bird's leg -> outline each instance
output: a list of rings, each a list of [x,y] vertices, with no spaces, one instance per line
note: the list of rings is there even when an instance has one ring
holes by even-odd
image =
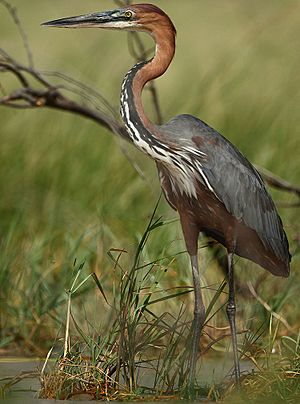
[[[233,260],[233,253],[228,253],[228,275],[229,293],[229,297],[227,307],[227,314],[230,326],[231,333],[232,339],[232,343],[234,358],[234,362],[235,378],[236,386],[239,387],[240,385],[240,368],[237,347],[237,340],[236,327],[235,316],[236,312],[235,297],[234,275]]]
[[[205,319],[205,311],[200,284],[200,277],[198,263],[198,259],[197,255],[192,255],[194,256],[190,256],[193,277],[194,291],[194,310],[193,333],[193,337],[191,354],[190,359],[189,387],[192,391],[194,389],[194,385],[197,359],[201,332]]]

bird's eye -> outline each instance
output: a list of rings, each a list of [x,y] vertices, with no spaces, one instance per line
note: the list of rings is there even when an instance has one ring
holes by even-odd
[[[128,19],[132,18],[133,14],[132,11],[128,10],[127,10],[124,14],[127,19]]]

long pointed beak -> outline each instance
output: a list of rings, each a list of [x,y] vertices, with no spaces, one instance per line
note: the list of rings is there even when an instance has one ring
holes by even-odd
[[[112,20],[112,11],[106,11],[108,12],[94,13],[71,17],[63,18],[46,22],[40,25],[44,26],[63,28],[78,28],[103,26],[104,29],[106,23],[110,23]]]

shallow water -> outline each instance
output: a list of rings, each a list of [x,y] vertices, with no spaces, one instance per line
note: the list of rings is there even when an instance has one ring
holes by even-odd
[[[232,368],[232,360],[229,355],[222,357],[206,357],[202,360],[199,360],[197,376],[198,383],[202,385],[216,383],[220,382],[231,374]],[[2,402],[10,404],[18,403],[39,404],[53,404],[59,402],[54,400],[42,400],[37,398],[40,386],[38,378],[33,376],[31,379],[24,379],[12,387],[12,391],[8,394]],[[43,363],[37,360],[18,358],[6,358],[4,359],[0,359],[0,379],[7,377],[11,377],[30,372],[34,373],[35,372],[42,367]],[[241,362],[241,371],[250,372],[253,366],[250,362]],[[86,396],[81,396],[81,400],[72,400],[73,403],[82,403],[86,402],[93,403],[97,403],[88,399]],[[146,373],[141,381],[143,385],[151,385],[151,381]],[[151,402],[147,401],[147,404],[152,404]],[[184,401],[180,401],[180,403],[184,403]]]

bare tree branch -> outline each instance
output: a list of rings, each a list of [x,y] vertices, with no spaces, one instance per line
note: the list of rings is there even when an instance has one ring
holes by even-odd
[[[57,86],[52,85],[43,77],[41,73],[33,68],[26,67],[16,62],[11,58],[0,59],[0,72],[7,72],[11,73],[17,78],[21,85],[21,87],[0,99],[0,105],[18,109],[47,107],[79,114],[85,117],[93,120],[99,124],[124,138],[129,140],[127,132],[124,126],[115,119],[95,108],[91,108],[75,101],[63,94],[62,90],[68,90],[76,93],[75,89],[69,89],[63,85]],[[33,80],[39,84],[35,87],[29,85],[29,79]],[[5,57],[5,52],[0,49],[0,54]],[[84,94],[82,90],[79,94]],[[39,88],[41,84],[43,88]],[[81,88],[85,88],[82,84]]]
[[[300,188],[294,185],[274,174],[268,170],[264,168],[260,167],[256,167],[264,179],[271,187],[284,191],[296,194],[300,199]],[[295,204],[298,205],[300,204]]]

